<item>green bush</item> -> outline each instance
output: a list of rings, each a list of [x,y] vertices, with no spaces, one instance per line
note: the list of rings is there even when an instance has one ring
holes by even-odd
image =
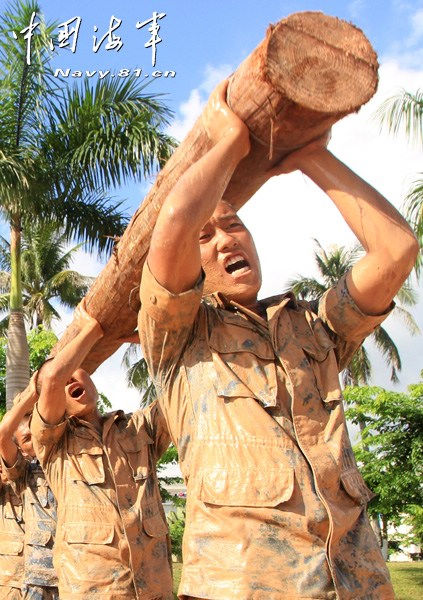
[[[177,507],[176,511],[172,511],[168,513],[167,518],[172,547],[172,553],[175,557],[178,562],[182,562],[182,540],[185,527],[186,512],[184,507]]]

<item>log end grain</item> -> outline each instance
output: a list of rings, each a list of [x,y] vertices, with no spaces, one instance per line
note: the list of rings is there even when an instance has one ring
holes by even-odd
[[[368,40],[361,30],[343,20],[316,12],[304,12],[291,15],[268,30],[265,79],[271,83],[273,88],[283,94],[292,101],[308,109],[329,114],[349,113],[357,110],[373,96],[376,90],[378,80],[377,75],[378,63],[376,54]]]

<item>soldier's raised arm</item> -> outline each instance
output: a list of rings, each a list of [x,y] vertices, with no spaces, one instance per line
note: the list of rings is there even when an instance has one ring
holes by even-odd
[[[365,256],[354,265],[347,278],[347,284],[350,294],[360,310],[367,314],[380,314],[387,310],[392,300],[409,274],[415,262],[419,248],[417,241],[409,225],[396,209],[384,197],[337,158],[326,147],[326,140],[322,138],[291,154],[272,170],[271,175],[291,172],[298,169],[304,173],[329,196],[365,250]]]
[[[227,86],[226,80],[217,87],[211,96],[202,118],[208,135],[214,145],[204,156],[190,167],[179,181],[162,206],[153,233],[147,261],[151,272],[159,283],[170,292],[178,293],[191,289],[199,278],[201,266],[199,242],[200,231],[213,213],[217,203],[222,197],[229,181],[240,160],[249,152],[250,145],[248,128],[228,107],[224,100]]]

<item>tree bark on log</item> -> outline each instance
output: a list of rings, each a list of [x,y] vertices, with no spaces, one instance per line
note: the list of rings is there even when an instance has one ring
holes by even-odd
[[[344,21],[316,12],[305,12],[294,14],[269,27],[265,38],[231,76],[228,88],[227,99],[229,105],[249,127],[252,144],[250,153],[240,162],[223,197],[237,208],[241,207],[267,179],[266,171],[293,150],[320,136],[342,117],[357,110],[373,96],[377,87],[377,56],[362,31]],[[159,174],[154,185],[133,217],[109,261],[94,283],[86,298],[88,311],[101,323],[106,335],[92,350],[82,366],[91,373],[120,346],[118,338],[132,333],[135,327],[139,307],[138,290],[143,264],[148,251],[152,231],[161,205],[178,180],[190,166],[211,148],[200,118]],[[76,335],[78,329],[71,323],[54,349],[54,353]]]

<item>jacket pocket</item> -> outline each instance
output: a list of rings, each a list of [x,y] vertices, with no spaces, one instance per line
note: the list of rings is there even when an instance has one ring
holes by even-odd
[[[52,537],[51,532],[47,531],[37,530],[31,530],[26,536],[26,542],[30,545],[46,547],[49,543]]]
[[[4,514],[5,518],[10,519],[17,520],[15,521],[21,522],[23,517],[23,508],[22,504],[15,504],[9,501],[5,504],[4,510]]]
[[[18,536],[8,532],[0,532],[0,545],[1,553],[5,555],[10,555],[17,556],[22,553],[24,544],[23,539],[20,539]]]
[[[245,397],[254,398],[260,401],[265,405],[275,405],[277,394],[277,383],[274,351],[270,341],[258,332],[248,322],[240,324],[234,324],[232,320],[235,317],[231,316],[214,326],[209,337],[209,346],[211,350],[214,369],[212,374],[217,395],[221,397]]]
[[[74,435],[69,437],[68,448],[68,452],[70,460],[70,476],[73,481],[83,481],[89,484],[97,484],[105,482],[105,475],[103,461],[103,449],[99,444],[90,439]]]
[[[165,537],[168,533],[168,528],[159,512],[150,516],[145,516],[143,513],[142,522],[143,528],[147,535],[151,537]]]
[[[269,469],[264,472],[254,469],[248,469],[238,472],[222,469],[211,469],[203,472],[200,480],[199,499],[204,502],[209,504],[225,506],[268,507],[275,507],[282,503],[287,502],[292,497],[294,486],[294,469],[288,466],[283,469]]]
[[[314,377],[316,386],[320,397],[324,403],[333,406],[342,400],[342,395],[339,384],[338,368],[334,354],[332,352],[336,346],[326,331],[320,319],[317,319],[311,322],[311,330],[309,335],[301,335],[299,339],[300,344],[309,361]]]
[[[135,481],[143,481],[147,479],[149,471],[148,467],[149,463],[148,459],[149,455],[149,444],[153,444],[153,440],[147,436],[145,432],[140,431],[136,436],[128,433],[124,435],[119,439],[119,443],[126,456],[132,471],[132,475]]]
[[[365,506],[375,495],[367,486],[358,469],[342,472],[340,478],[341,486],[344,490],[357,504]]]
[[[66,523],[64,526],[64,537],[65,541],[71,544],[85,544],[104,545],[112,543],[114,535],[114,528],[113,524],[101,523],[96,523],[79,522],[75,523]]]

